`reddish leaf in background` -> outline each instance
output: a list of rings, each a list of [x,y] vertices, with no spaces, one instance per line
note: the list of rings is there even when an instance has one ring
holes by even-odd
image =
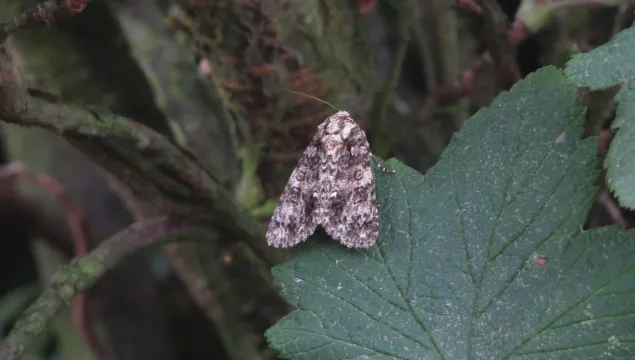
[[[211,5],[209,0],[196,0],[193,2],[193,6],[196,7],[207,7]]]
[[[363,15],[367,15],[371,13],[374,9],[376,5],[376,0],[359,0],[359,9],[361,14]]]
[[[73,12],[78,13],[82,11],[87,5],[87,0],[67,0],[66,4],[67,8]]]

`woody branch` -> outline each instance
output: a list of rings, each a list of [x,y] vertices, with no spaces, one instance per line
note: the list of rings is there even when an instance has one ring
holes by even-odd
[[[0,359],[12,360],[20,359],[25,348],[34,338],[43,333],[51,320],[63,306],[67,304],[76,294],[87,290],[90,286],[124,257],[144,246],[187,239],[195,235],[200,238],[205,236],[205,230],[194,222],[170,218],[156,218],[144,222],[136,223],[105,241],[87,255],[74,259],[71,263],[56,270],[48,284],[40,296],[26,311],[21,317],[8,335],[0,344]]]

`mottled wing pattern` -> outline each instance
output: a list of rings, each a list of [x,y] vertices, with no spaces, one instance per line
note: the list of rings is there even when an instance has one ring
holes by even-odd
[[[366,248],[372,246],[378,238],[379,224],[374,180],[370,163],[370,151],[368,142],[364,133],[347,112],[340,111],[327,119],[318,126],[317,132],[293,172],[272,217],[266,236],[268,244],[275,247],[288,247],[293,246],[304,240],[313,233],[318,224],[322,226],[330,236],[350,248]]]
[[[266,236],[268,245],[275,247],[291,247],[301,242],[314,232],[317,226],[315,211],[317,203],[313,193],[318,179],[319,167],[317,163],[319,159],[318,153],[320,142],[320,130],[316,134],[300,159],[296,167],[293,171],[271,219]]]
[[[329,195],[320,203],[320,208],[324,210],[318,221],[330,236],[339,241],[344,245],[351,248],[368,248],[377,241],[379,229],[379,221],[376,201],[375,184],[370,163],[370,150],[364,131],[348,116],[341,128],[341,137],[342,146],[330,153],[326,151],[320,152],[320,157],[329,154],[326,163],[331,164],[320,173],[319,183],[324,183],[322,195]]]

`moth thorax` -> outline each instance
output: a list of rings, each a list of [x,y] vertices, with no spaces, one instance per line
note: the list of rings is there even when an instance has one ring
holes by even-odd
[[[327,154],[332,155],[334,154],[345,145],[345,143],[338,139],[334,137],[330,137],[330,139],[326,138],[322,141],[323,147]]]
[[[339,133],[340,138],[345,139],[349,136],[352,129],[357,126],[357,125],[347,113],[338,113],[330,117],[327,125],[325,131],[327,135],[338,135]]]

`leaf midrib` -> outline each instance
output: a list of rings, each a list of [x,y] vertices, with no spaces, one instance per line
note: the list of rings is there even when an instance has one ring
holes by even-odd
[[[417,314],[412,307],[410,302],[403,292],[393,273],[387,263],[386,256],[383,246],[379,243],[378,250],[382,258],[382,263],[387,272],[390,276],[400,296],[408,308],[408,310],[418,325],[428,337],[435,350],[441,359],[445,359],[435,339],[428,330],[421,319],[417,315]],[[412,223],[411,209],[408,199],[408,193],[401,177],[396,177],[401,188],[401,192],[405,199],[408,218],[408,237],[410,240],[410,245],[412,251]],[[408,281],[410,284],[411,273],[412,269],[410,266],[408,276]]]

